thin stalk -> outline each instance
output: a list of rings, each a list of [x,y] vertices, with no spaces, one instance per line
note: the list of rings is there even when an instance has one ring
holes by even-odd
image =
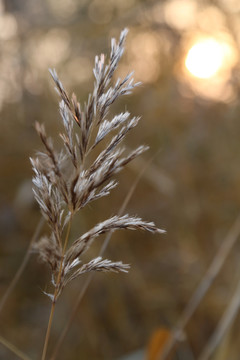
[[[15,275],[9,285],[2,298],[1,297],[0,306],[0,312],[1,312],[7,300],[15,287],[25,268],[28,262],[31,253],[31,249],[33,244],[37,239],[42,228],[44,223],[44,219],[45,218],[41,217],[34,233],[29,244],[26,252],[21,264],[20,265]]]
[[[71,227],[72,219],[72,212],[71,215],[68,225],[65,239],[63,249],[61,261],[59,270],[56,284],[50,313],[47,330],[46,333],[44,345],[42,355],[42,360],[45,360],[49,341],[52,324],[55,308],[59,285],[61,280],[62,269],[64,257],[68,242],[69,238],[70,231]]]
[[[69,318],[67,322],[60,335],[54,350],[51,357],[51,360],[55,360],[57,356],[61,346],[65,338],[72,323],[76,316],[76,313],[83,298],[95,274],[94,272],[90,272],[87,276],[86,280],[79,294]],[[135,190],[137,185],[145,172],[150,163],[151,163],[158,153],[158,151],[145,165],[142,170],[139,174],[134,183],[128,192],[118,212],[118,215],[121,216],[126,208]],[[102,256],[106,249],[111,238],[113,232],[109,232],[105,239],[101,248],[98,256]]]
[[[236,316],[240,306],[240,281],[239,281],[236,288],[235,292],[230,303],[222,316],[216,329],[207,344],[202,353],[198,359],[199,360],[208,360],[215,350],[219,344],[229,328],[233,322]]]
[[[184,330],[184,329],[195,311],[203,298],[215,279],[222,267],[226,259],[237,240],[239,236],[240,232],[240,216],[238,216],[219,248],[208,269],[206,273],[195,291],[189,301],[175,327],[172,331],[172,334],[165,346],[157,358],[159,360],[165,360],[172,350],[175,343],[181,340]]]
[[[12,344],[0,335],[0,343],[10,350],[13,353],[21,359],[24,360],[32,360],[29,357],[20,350],[14,345]]]

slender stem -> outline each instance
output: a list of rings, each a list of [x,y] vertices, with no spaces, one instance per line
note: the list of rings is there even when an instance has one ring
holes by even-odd
[[[165,360],[170,353],[174,346],[174,344],[180,340],[184,331],[184,329],[195,311],[208,290],[217,276],[231,250],[239,237],[240,231],[240,215],[239,215],[230,229],[226,237],[221,244],[206,273],[200,282],[200,283],[190,299],[188,303],[180,317],[175,327],[172,331],[172,335],[169,339],[164,348],[158,355],[157,360]]]
[[[65,253],[69,238],[72,221],[72,216],[73,216],[72,212],[69,220],[69,221],[66,235],[64,244],[63,249],[63,253],[61,263],[61,268],[62,266]]]
[[[52,303],[47,329],[45,339],[41,360],[45,360],[49,341],[52,324],[55,308],[58,293],[59,289],[59,286],[61,279],[63,262],[66,249],[69,238],[70,230],[71,229],[72,217],[73,214],[71,212],[71,216],[68,225],[65,239],[63,249],[61,261],[57,279],[53,298]]]
[[[87,276],[87,278],[83,286],[73,307],[72,311],[68,320],[61,333],[53,352],[51,358],[49,359],[54,360],[55,360],[57,356],[61,346],[65,338],[72,323],[74,319],[80,303],[92,280],[95,274],[94,272],[90,272]]]
[[[1,312],[8,298],[16,285],[24,270],[28,262],[31,253],[31,249],[33,244],[36,240],[38,237],[44,223],[44,219],[42,216],[37,226],[35,231],[29,244],[26,252],[21,264],[18,269],[17,271],[0,301],[0,312]]]
[[[24,360],[30,360],[30,358],[26,355],[14,345],[12,344],[4,338],[1,335],[0,338],[0,343],[10,350],[13,353],[21,359]]]
[[[52,323],[54,313],[55,309],[56,300],[53,300],[52,303],[51,310],[49,318],[47,330],[45,338],[44,347],[43,346],[42,360],[45,360],[46,356],[47,349],[49,340],[50,334]],[[54,297],[55,299],[55,295],[54,293]]]
[[[236,288],[235,292],[230,303],[221,318],[217,327],[200,356],[197,360],[208,360],[215,350],[221,341],[236,317],[238,311],[240,306],[240,281],[239,281]]]

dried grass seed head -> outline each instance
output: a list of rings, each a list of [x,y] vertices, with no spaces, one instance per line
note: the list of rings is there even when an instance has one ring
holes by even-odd
[[[65,252],[63,244],[63,232],[64,228],[74,214],[90,202],[107,195],[117,185],[117,181],[110,179],[136,157],[149,148],[145,146],[141,146],[127,154],[123,156],[125,149],[121,144],[127,135],[139,122],[139,117],[131,117],[129,112],[123,112],[114,116],[110,120],[106,118],[113,103],[121,96],[129,94],[141,83],[134,83],[133,73],[128,74],[123,80],[119,79],[111,85],[113,75],[124,51],[124,45],[128,30],[126,28],[121,32],[119,42],[112,38],[110,58],[107,64],[105,55],[96,56],[93,72],[95,79],[93,93],[88,95],[88,100],[82,107],[74,93],[70,97],[58,77],[56,70],[49,70],[55,83],[60,99],[59,109],[63,124],[63,131],[60,135],[64,145],[60,152],[56,150],[51,139],[47,137],[44,125],[36,124],[36,129],[46,150],[37,154],[36,158],[31,160],[32,165],[35,175],[33,179],[35,197],[44,216],[50,225],[51,231],[50,235],[42,238],[33,248],[39,253],[41,259],[49,264],[52,270],[52,283],[56,290],[55,295],[46,293],[54,302],[68,282],[86,272],[93,271],[105,271],[126,272],[130,266],[120,262],[114,262],[97,257],[86,264],[82,264],[80,257],[89,247],[96,237],[107,232],[112,232],[118,229],[144,230],[156,233],[164,233],[151,222],[146,222],[139,218],[127,215],[121,216],[115,216],[100,223],[74,241],[70,247]],[[89,155],[98,145],[101,141],[107,137],[111,138],[103,151],[89,165]]]

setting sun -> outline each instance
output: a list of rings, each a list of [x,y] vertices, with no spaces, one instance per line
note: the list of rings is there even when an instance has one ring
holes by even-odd
[[[223,64],[224,52],[223,48],[220,43],[213,39],[209,38],[198,42],[193,45],[188,52],[187,57],[186,55],[185,65],[189,72],[194,76],[198,78],[205,79],[211,78],[216,74]]]

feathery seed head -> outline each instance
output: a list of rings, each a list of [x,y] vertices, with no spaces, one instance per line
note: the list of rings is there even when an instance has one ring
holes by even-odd
[[[137,217],[127,215],[121,216],[114,216],[98,224],[90,230],[73,241],[72,245],[68,246],[68,240],[72,218],[78,211],[91,202],[109,194],[112,189],[116,187],[117,182],[111,178],[121,170],[131,161],[149,148],[145,146],[141,146],[124,156],[124,147],[120,146],[127,134],[139,123],[140,117],[132,117],[128,111],[117,114],[111,119],[107,118],[110,108],[119,97],[130,94],[135,87],[141,83],[134,83],[133,72],[129,73],[124,79],[119,79],[114,83],[112,78],[124,51],[124,45],[128,30],[124,29],[121,33],[119,41],[112,39],[110,56],[108,64],[104,55],[96,56],[93,72],[95,81],[93,90],[84,106],[80,105],[75,94],[69,95],[59,79],[55,69],[49,71],[55,83],[57,93],[60,97],[59,109],[63,124],[63,131],[60,135],[63,142],[63,147],[60,151],[56,150],[51,139],[47,136],[44,125],[36,123],[36,129],[45,149],[34,158],[30,159],[34,172],[33,183],[34,187],[33,191],[42,213],[50,227],[50,235],[42,237],[34,247],[42,260],[50,265],[52,272],[52,284],[55,289],[54,294],[45,293],[55,302],[66,285],[75,278],[87,272],[98,271],[128,272],[129,266],[120,262],[115,262],[97,257],[86,264],[82,264],[80,257],[89,247],[96,238],[102,234],[120,229],[141,230],[149,231],[153,233],[163,233],[164,231],[157,228],[153,222],[147,222]],[[100,152],[91,163],[89,156],[102,140],[109,138],[106,148]]]

